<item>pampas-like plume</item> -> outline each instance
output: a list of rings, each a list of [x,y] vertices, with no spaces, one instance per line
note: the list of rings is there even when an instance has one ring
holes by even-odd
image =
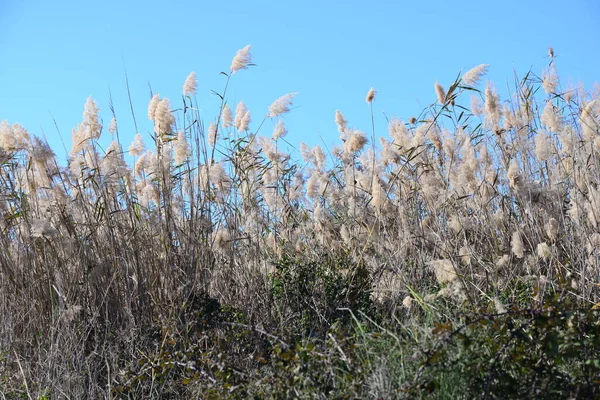
[[[232,61],[232,63],[230,67],[232,74],[237,72],[243,69],[247,69],[251,62],[250,45],[246,45],[243,49],[238,50]]]
[[[518,231],[514,231],[512,235],[511,242],[511,250],[516,257],[519,258],[523,258],[524,256],[524,245],[520,234]]]
[[[75,153],[83,148],[89,140],[99,138],[101,134],[102,126],[99,120],[99,114],[98,116],[99,109],[93,99],[89,97],[86,102],[84,107],[83,122],[78,125],[77,129],[73,129],[73,145],[71,153]]]
[[[490,64],[481,64],[471,69],[464,74],[462,78],[462,82],[468,86],[476,86],[482,77],[486,74]]]
[[[149,151],[145,151],[147,152],[142,153],[136,162],[134,166],[134,175],[137,176],[141,176],[147,173],[151,167],[152,155]]]
[[[371,87],[367,94],[366,99],[365,99],[367,103],[371,103],[374,99],[376,94],[376,91]]]
[[[485,115],[488,126],[495,129],[499,122],[500,121],[501,113],[499,105],[499,97],[496,93],[491,83],[488,82],[485,89]]]
[[[437,280],[439,284],[449,283],[455,281],[458,277],[454,266],[451,260],[445,259],[441,259],[439,260],[434,260],[429,262],[430,267],[432,268]]]
[[[134,140],[131,144],[129,148],[129,152],[132,156],[137,157],[141,155],[144,152],[145,148],[142,136],[138,133],[134,136]]]
[[[8,151],[17,151],[25,149],[29,147],[30,137],[29,133],[20,125],[16,123],[11,126],[5,119],[0,124],[0,149],[4,149]]]
[[[344,118],[343,114],[338,110],[336,110],[335,117],[335,122],[338,127],[338,131],[341,133],[345,133],[343,132],[345,131],[347,126],[347,122]]]
[[[403,121],[395,118],[392,118],[388,124],[388,131],[394,142],[394,146],[403,149],[409,148],[411,145],[411,139]]]
[[[386,192],[385,190],[378,181],[378,179],[376,179],[372,186],[372,203],[374,207],[378,210],[380,210],[383,206],[386,200]]]
[[[211,122],[208,129],[208,139],[207,139],[209,144],[214,147],[217,141],[217,126],[213,123],[215,122]]]
[[[226,128],[233,126],[233,120],[232,113],[230,108],[226,103],[223,108],[223,109],[222,115],[223,127]]]
[[[543,71],[542,78],[542,84],[544,91],[548,94],[554,93],[558,84],[558,76],[555,68],[553,63],[547,70]]]
[[[190,72],[185,81],[183,88],[183,95],[190,96],[195,95],[197,90],[197,80],[196,73],[194,72]]]
[[[599,124],[596,116],[600,107],[598,107],[600,102],[597,100],[593,100],[587,104],[583,109],[580,116],[580,123],[582,127],[583,132],[583,136],[588,143],[593,143],[598,136]]]
[[[84,107],[83,120],[72,133],[72,140],[73,142],[71,152],[71,156],[80,151],[87,146],[90,140],[99,138],[101,134],[102,128],[99,118],[99,109],[93,99],[89,96]]]
[[[320,146],[317,145],[313,148],[312,153],[314,157],[315,163],[318,169],[322,169],[325,167],[326,157],[325,153],[323,151]]]
[[[57,236],[59,232],[52,226],[50,221],[41,219],[34,218],[31,222],[31,236],[36,238]]]
[[[507,179],[508,177],[510,187],[515,188],[517,188],[522,182],[522,180],[520,168],[518,162],[514,159],[513,159],[510,164],[507,173]]]
[[[117,178],[125,177],[129,175],[129,167],[122,156],[122,150],[120,144],[114,141],[108,147],[105,155],[100,164],[102,172],[105,176],[106,181],[115,182]]]
[[[546,134],[541,132],[536,135],[535,140],[535,154],[539,161],[547,161],[551,157],[552,153],[552,143],[550,137]]]
[[[101,134],[102,126],[99,120],[99,109],[95,101],[89,96],[85,105],[84,115],[83,113],[84,123],[89,130],[88,133],[88,138],[93,139],[99,138]]]
[[[250,112],[241,100],[236,109],[236,113],[235,117],[234,124],[238,132],[246,131],[248,128],[250,121],[251,123]]]
[[[317,173],[311,175],[307,182],[306,187],[306,192],[308,197],[312,199],[316,199],[318,195],[319,185],[319,177]]]
[[[550,246],[544,242],[537,244],[537,256],[543,260],[547,260],[552,256],[552,252]]]
[[[446,96],[445,89],[436,81],[434,85],[438,101],[441,105],[444,105],[445,104]]]
[[[108,130],[111,135],[114,135],[117,130],[117,122],[115,118],[113,117],[110,122],[109,125]]]
[[[284,95],[280,97],[271,104],[269,108],[269,112],[268,117],[274,117],[289,112],[292,101],[297,94],[298,93],[290,93]]]
[[[356,153],[361,151],[364,146],[368,141],[365,134],[357,130],[351,133],[348,138],[344,144],[344,150],[348,153]]]
[[[30,152],[32,159],[36,162],[41,165],[45,164],[50,160],[54,159],[55,155],[54,151],[50,147],[48,143],[35,136],[31,141],[31,148]]]
[[[311,163],[315,164],[314,157],[311,150],[306,143],[302,142],[300,144],[300,153],[302,158],[305,162],[306,164]]]
[[[160,101],[160,97],[158,93],[156,93],[151,99],[148,108],[148,118],[153,121],[154,121],[155,117],[156,109]]]
[[[209,172],[209,176],[210,182],[217,186],[221,186],[225,185],[230,182],[230,179],[221,163],[217,163],[210,166]]]
[[[545,106],[540,120],[543,126],[545,126],[549,131],[556,132],[560,132],[561,128],[562,128],[562,124],[554,106],[551,101],[547,101]]]
[[[226,229],[222,227],[221,227],[214,233],[213,237],[213,241],[215,248],[222,250],[226,249],[231,240],[230,232]]]
[[[499,257],[495,262],[496,267],[500,268],[504,268],[508,266],[510,262],[510,256],[507,254],[504,255]]]
[[[276,125],[272,136],[273,140],[277,140],[282,137],[284,137],[287,133],[283,120],[279,120]]]
[[[470,106],[471,112],[476,116],[482,116],[485,110],[483,105],[481,101],[477,96],[471,95],[470,100]]]
[[[181,130],[178,134],[174,152],[174,161],[176,165],[182,165],[189,156],[189,146],[184,132]]]
[[[170,103],[168,99],[164,98],[158,102],[154,113],[155,131],[159,136],[170,135],[172,132],[172,126],[175,122],[174,116],[172,115],[171,110]]]

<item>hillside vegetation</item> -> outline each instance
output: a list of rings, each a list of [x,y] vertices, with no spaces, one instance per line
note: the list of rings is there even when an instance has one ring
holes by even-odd
[[[192,72],[185,82],[181,105],[155,94],[148,105],[148,117],[154,124],[153,134],[136,136],[131,146],[120,142],[118,121],[103,113],[91,97],[85,104],[83,120],[74,130],[68,166],[61,166],[49,145],[17,124],[0,123],[0,395],[8,399],[103,398],[309,398],[313,399],[396,398],[600,398],[600,259],[600,88],[562,87],[552,50],[541,78],[531,71],[516,79],[509,98],[501,100],[493,84],[483,82],[487,64],[461,74],[445,88],[436,82],[432,89],[432,105],[408,120],[390,119],[387,132],[355,129],[340,111],[331,117],[340,134],[339,146],[331,149],[296,144],[299,155],[286,154],[284,114],[290,111],[295,94],[282,95],[265,112],[251,115],[244,103],[229,104],[226,89],[244,76],[252,62],[249,45],[237,52],[224,78],[219,116],[203,121],[195,95],[197,78]],[[365,97],[372,114],[376,93],[372,88]],[[109,134],[113,142],[104,150],[97,140]],[[264,121],[274,120],[275,131],[265,132]]]

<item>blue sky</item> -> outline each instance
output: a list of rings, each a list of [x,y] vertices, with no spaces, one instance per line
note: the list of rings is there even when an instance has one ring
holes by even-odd
[[[128,73],[134,107],[141,133],[145,135],[153,128],[146,115],[150,88],[171,99],[173,107],[180,106],[182,85],[190,71],[196,71],[199,80],[198,97],[206,125],[214,118],[220,101],[209,90],[222,91],[225,80],[218,72],[227,70],[236,51],[251,43],[253,59],[257,66],[233,75],[228,98],[233,107],[241,99],[248,105],[257,126],[271,102],[287,92],[298,92],[292,112],[286,115],[289,142],[297,146],[301,140],[311,145],[325,142],[328,146],[339,142],[333,113],[341,109],[351,126],[370,133],[370,110],[364,99],[370,86],[379,91],[374,104],[377,135],[386,136],[385,115],[407,119],[435,100],[433,85],[436,79],[447,88],[459,73],[481,63],[492,64],[488,76],[503,91],[515,72],[523,75],[531,68],[539,75],[548,62],[547,47],[553,45],[562,82],[583,83],[589,90],[597,79],[600,65],[600,3],[594,0],[546,1],[455,2],[443,1],[413,2],[387,1],[227,1],[96,1],[0,0],[0,119],[20,123],[33,134],[46,137],[64,161],[64,154],[53,117],[68,149],[71,144],[71,131],[80,121],[86,97],[91,96],[99,103],[106,128],[111,118],[108,99],[111,92],[125,149],[135,134],[126,93],[125,67]],[[260,133],[270,134],[273,123]]]

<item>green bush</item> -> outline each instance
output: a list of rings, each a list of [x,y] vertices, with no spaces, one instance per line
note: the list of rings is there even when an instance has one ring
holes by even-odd
[[[532,398],[597,398],[600,394],[600,312],[583,307],[571,298],[556,293],[547,297],[541,308],[514,308],[504,313],[473,316],[467,324],[456,327],[450,322],[436,324],[433,330],[436,345],[429,345],[424,353],[426,357],[422,364],[418,387],[441,395],[449,387],[462,393],[465,398],[515,399]]]
[[[346,258],[333,259],[329,257],[323,257],[322,262],[298,263],[289,258],[285,258],[276,264],[275,270],[271,276],[272,288],[271,292],[280,321],[281,336],[297,339],[303,337],[323,337],[331,325],[338,320],[346,320],[350,317],[346,309],[370,313],[375,310],[370,298],[370,290],[371,284],[369,271],[362,264],[353,263]]]

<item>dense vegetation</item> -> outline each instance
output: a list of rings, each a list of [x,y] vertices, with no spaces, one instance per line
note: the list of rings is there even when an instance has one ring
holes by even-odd
[[[88,98],[82,121],[74,131],[68,166],[62,167],[47,144],[17,124],[0,123],[0,394],[5,398],[383,398],[600,398],[600,373],[600,287],[600,89],[562,88],[551,51],[548,67],[539,78],[531,71],[515,82],[514,93],[502,103],[493,85],[478,86],[488,67],[482,64],[459,76],[447,89],[435,83],[436,102],[406,122],[392,118],[386,138],[351,128],[341,111],[334,116],[342,143],[331,151],[299,145],[302,161],[282,152],[286,129],[281,115],[289,111],[294,93],[277,99],[257,124],[242,101],[232,111],[227,101],[227,89],[252,62],[249,45],[234,56],[222,94],[220,112],[205,130],[195,98],[196,78],[192,72],[184,84],[182,105],[175,112],[168,100],[154,94],[147,109],[155,131],[123,149],[115,117],[104,130],[97,104]],[[260,132],[266,119],[276,120],[274,133],[265,136]],[[113,142],[103,151],[97,139],[110,134]],[[365,98],[371,110],[376,93],[371,89]]]

